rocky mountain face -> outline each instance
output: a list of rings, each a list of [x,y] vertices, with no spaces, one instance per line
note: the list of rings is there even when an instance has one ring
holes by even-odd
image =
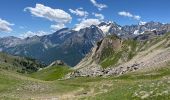
[[[79,62],[84,56],[84,55],[88,53],[95,43],[95,41],[97,41],[103,38],[103,35],[101,31],[97,27],[93,26],[89,27],[84,29],[82,29],[78,32],[74,31],[66,28],[58,31],[52,34],[39,37],[40,36],[36,36],[23,39],[13,37],[1,38],[0,41],[0,50],[6,52],[10,54],[16,55],[29,57],[37,59],[42,62],[48,64],[58,59],[62,60],[68,64],[69,65],[73,66]]]
[[[65,77],[68,78],[87,76],[104,76],[117,75],[121,75],[130,72],[141,70],[152,70],[157,68],[166,66],[170,61],[170,33],[165,33],[162,35],[157,35],[143,40],[134,38],[135,39],[123,39],[116,36],[112,36],[104,38],[103,40],[97,43],[97,44],[92,50],[78,65],[74,67],[74,72],[70,73]],[[142,34],[144,35],[143,36],[150,33],[147,32]]]
[[[170,26],[169,24],[165,24],[154,22],[149,22],[145,24],[134,25],[126,26],[121,26],[113,22],[103,22],[96,26],[93,25],[89,27],[82,29],[78,31],[75,31],[71,29],[65,28],[58,31],[52,34],[43,36],[35,36],[22,39],[14,37],[10,37],[0,38],[0,51],[6,52],[10,54],[15,55],[24,56],[34,58],[44,63],[49,64],[58,59],[62,60],[68,64],[68,65],[73,66],[77,64],[81,59],[85,57],[85,56],[97,42],[102,40],[106,36],[115,34],[119,36],[121,38],[128,39],[126,38],[147,39],[151,35],[147,34],[149,36],[140,36],[140,34],[142,34],[147,31],[149,32],[154,31],[152,34],[156,35],[163,34],[170,31]]]

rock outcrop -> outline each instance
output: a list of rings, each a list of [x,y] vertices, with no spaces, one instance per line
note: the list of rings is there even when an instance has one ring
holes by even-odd
[[[53,62],[47,67],[56,66],[64,66],[68,64],[66,64],[61,60],[57,60]]]

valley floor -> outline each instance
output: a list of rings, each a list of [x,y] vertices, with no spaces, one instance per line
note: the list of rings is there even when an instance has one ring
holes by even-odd
[[[0,70],[0,100],[78,100],[88,100],[140,100],[170,100],[170,68],[168,67],[163,67],[163,68],[148,72],[133,72],[117,77],[110,77],[104,78],[100,77],[92,78],[84,77],[66,80],[46,81],[35,79],[25,76],[14,73],[9,72],[2,70]]]

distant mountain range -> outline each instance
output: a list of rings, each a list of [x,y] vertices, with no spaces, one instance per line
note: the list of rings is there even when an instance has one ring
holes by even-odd
[[[170,31],[170,24],[164,24],[157,22],[149,22],[144,24],[132,25],[121,26],[113,22],[103,22],[98,25],[97,26],[93,25],[89,27],[81,29],[78,31],[72,30],[74,29],[64,28],[60,30],[59,30],[52,34],[48,35],[40,36],[36,36],[30,37],[23,39],[18,38],[13,36],[9,37],[0,38],[0,51],[1,51],[14,55],[24,56],[33,58],[38,60],[46,64],[50,64],[52,62],[56,60],[62,60],[71,66],[75,66],[81,59],[85,57],[85,56],[98,41],[102,40],[106,36],[115,34],[120,37],[125,39],[129,38],[140,39],[146,39],[153,35],[153,34],[158,35],[163,34]],[[148,35],[145,35],[144,33],[147,32],[152,32]]]

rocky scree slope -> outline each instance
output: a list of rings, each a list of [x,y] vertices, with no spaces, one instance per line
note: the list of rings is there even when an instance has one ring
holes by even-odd
[[[126,73],[135,71],[140,70],[146,70],[146,71],[150,70],[164,66],[169,62],[170,62],[170,33],[167,33],[163,35],[157,35],[155,32],[151,31],[152,32],[147,32],[143,34],[144,38],[148,34],[149,38],[138,39],[142,37],[142,35],[138,36],[133,39],[122,39],[116,36],[109,36],[105,38],[101,41],[97,43],[97,44],[92,50],[79,64],[75,66],[74,70],[76,70],[74,72],[70,73],[65,77],[69,78],[83,76],[104,76],[117,75],[121,75]],[[149,35],[152,34],[152,36]]]

